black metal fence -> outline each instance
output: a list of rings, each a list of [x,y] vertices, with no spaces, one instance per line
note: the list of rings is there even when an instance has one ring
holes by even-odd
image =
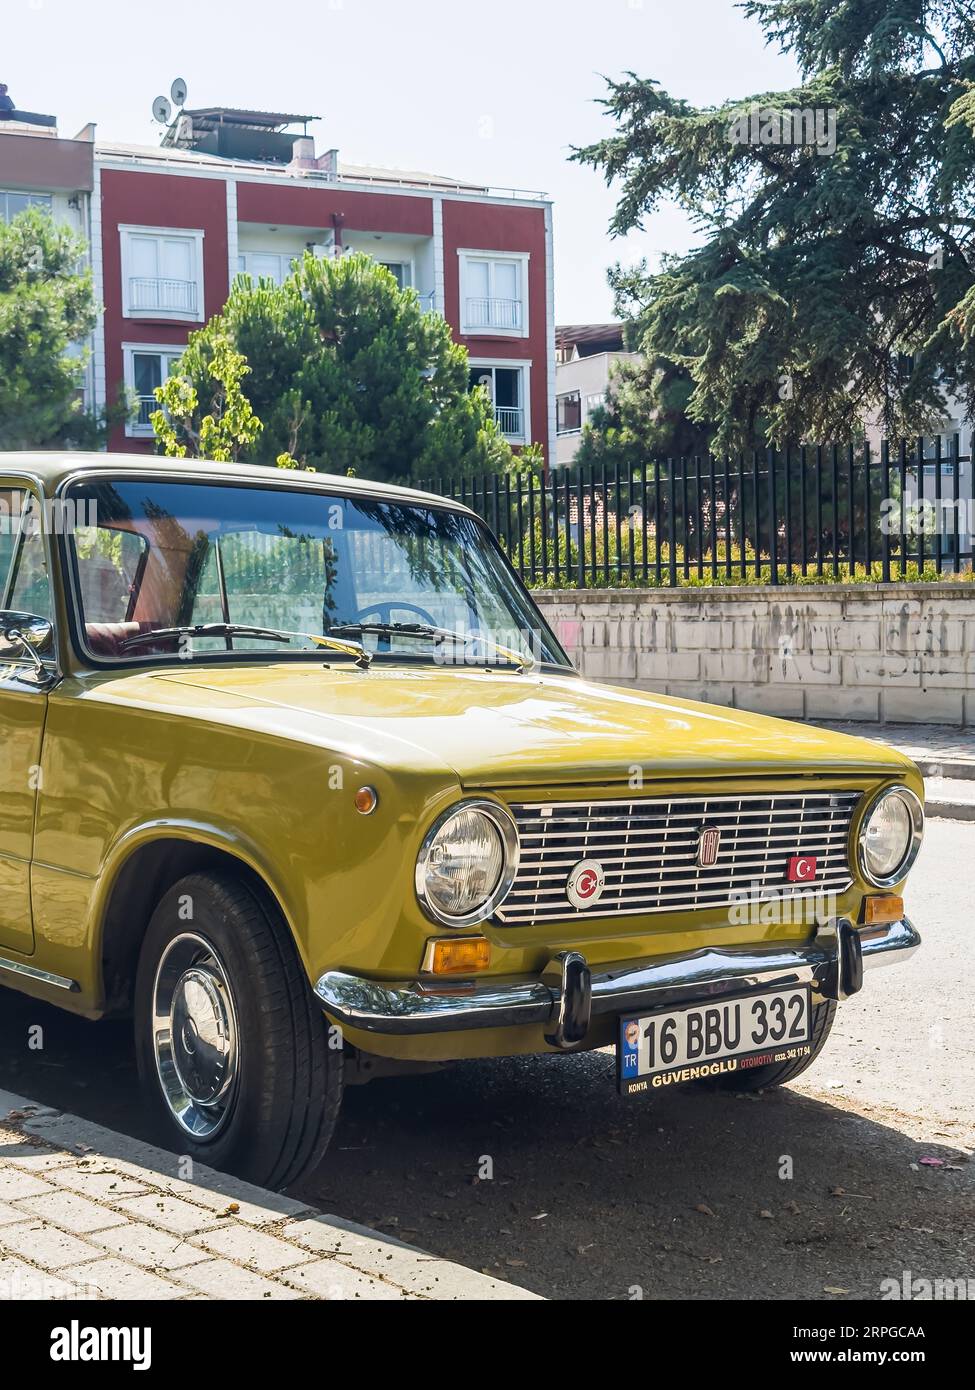
[[[959,435],[882,444],[875,452],[865,445],[817,445],[728,456],[650,461],[631,472],[577,467],[552,470],[546,477],[509,475],[425,481],[417,485],[465,502],[488,522],[525,582],[540,587],[677,586],[684,584],[789,583],[865,580],[892,582],[971,573],[975,493],[971,456],[959,453]]]

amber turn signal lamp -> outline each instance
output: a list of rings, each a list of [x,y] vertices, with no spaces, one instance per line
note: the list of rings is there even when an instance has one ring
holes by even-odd
[[[884,895],[880,896],[866,896],[864,904],[863,926],[874,926],[901,920],[904,915],[904,905],[903,898],[893,895]]]
[[[435,975],[464,974],[484,970],[489,967],[491,958],[491,945],[484,937],[455,939],[440,939],[428,943],[426,968]]]
[[[354,804],[357,811],[363,815],[369,815],[374,812],[378,804],[378,792],[371,786],[366,785],[357,790],[354,797]]]

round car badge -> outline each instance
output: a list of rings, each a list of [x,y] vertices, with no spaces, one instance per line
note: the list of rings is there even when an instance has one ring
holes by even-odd
[[[593,905],[600,900],[605,887],[605,869],[599,861],[591,860],[582,860],[571,871],[566,882],[565,892],[570,903],[579,910]]]

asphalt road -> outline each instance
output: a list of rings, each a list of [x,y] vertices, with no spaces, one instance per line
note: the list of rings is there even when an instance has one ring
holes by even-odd
[[[296,1195],[435,1252],[556,1298],[876,1299],[886,1278],[975,1278],[975,1164],[968,1163],[975,1132],[975,1026],[970,981],[975,908],[975,825],[934,821],[911,882],[908,906],[925,946],[909,965],[870,973],[862,995],[842,1006],[829,1045],[813,1068],[792,1088],[741,1098],[688,1088],[626,1103],[616,1096],[609,1054],[465,1064],[439,1073],[350,1089],[334,1145],[323,1170]],[[88,1025],[0,989],[0,1086],[148,1138],[139,1107],[128,1029],[122,1024]],[[41,1023],[45,1031],[42,1051],[27,1049],[28,1027]]]

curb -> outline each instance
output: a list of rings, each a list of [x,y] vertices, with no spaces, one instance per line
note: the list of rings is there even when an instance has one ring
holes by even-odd
[[[938,800],[925,800],[925,814],[927,818],[971,822],[975,821],[975,802],[957,802]]]
[[[186,1158],[0,1089],[0,1298],[71,1299],[361,1300],[473,1301],[540,1300],[540,1295],[388,1238],[372,1229],[322,1212],[287,1196],[261,1188],[194,1162],[188,1174]]]
[[[955,780],[975,780],[975,760],[929,759],[914,759],[915,762],[923,777],[949,778]]]

